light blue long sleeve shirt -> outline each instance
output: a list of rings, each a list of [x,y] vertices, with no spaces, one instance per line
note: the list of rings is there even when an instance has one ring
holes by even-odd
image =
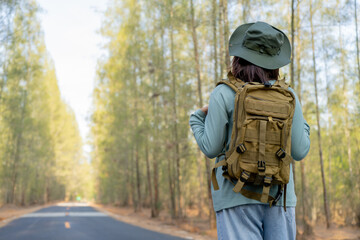
[[[224,142],[228,150],[230,143],[233,121],[235,93],[231,88],[224,84],[217,86],[211,94],[209,103],[208,114],[206,115],[200,110],[195,111],[190,117],[190,125],[197,143],[204,154],[210,158],[214,158],[224,151]],[[301,160],[306,156],[310,148],[310,127],[304,119],[300,103],[294,91],[290,88],[288,89],[294,93],[296,100],[295,112],[293,119],[291,141],[292,139],[292,148],[291,155],[296,160]],[[220,189],[216,191],[212,188],[212,194],[214,207],[215,211],[247,204],[265,204],[255,200],[244,197],[241,193],[236,193],[231,189],[235,186],[222,176],[222,171],[221,167],[216,170],[216,176]],[[290,179],[287,188],[286,205],[292,207],[296,207],[296,197],[294,189],[294,182],[293,178],[292,165],[290,165]],[[262,192],[262,186],[246,186],[246,189],[260,193]],[[270,192],[271,196],[275,196],[277,191],[277,186],[272,186]],[[283,206],[283,197],[276,205]],[[216,162],[221,161],[223,157],[216,158]]]

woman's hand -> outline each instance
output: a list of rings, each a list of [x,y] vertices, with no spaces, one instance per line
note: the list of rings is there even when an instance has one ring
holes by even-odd
[[[206,106],[203,106],[200,110],[204,112],[206,116],[208,112],[208,105],[204,105]]]

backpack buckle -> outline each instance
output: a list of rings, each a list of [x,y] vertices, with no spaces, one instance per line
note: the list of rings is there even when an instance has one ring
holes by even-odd
[[[251,174],[246,171],[244,171],[241,173],[240,180],[240,181],[245,182],[249,179],[250,175]]]
[[[283,193],[283,189],[279,184],[278,189],[278,190],[274,200],[272,204],[273,205],[275,206],[280,199]]]
[[[264,165],[266,165],[265,162],[266,161],[258,161],[258,171],[261,172],[265,172],[266,168],[266,166]]]
[[[270,186],[272,181],[272,177],[265,176],[264,179],[264,185],[265,187],[269,187]]]
[[[222,169],[225,173],[228,169],[228,167],[226,166],[222,166]]]
[[[282,148],[280,148],[276,153],[277,156],[282,159],[283,158],[286,156],[286,153],[284,149]]]
[[[243,153],[247,150],[244,144],[242,143],[238,145],[236,149],[237,152],[239,153]]]

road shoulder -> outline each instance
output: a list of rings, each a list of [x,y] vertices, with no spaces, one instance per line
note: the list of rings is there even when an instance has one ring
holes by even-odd
[[[12,221],[22,216],[23,215],[31,213],[39,210],[46,207],[54,204],[55,203],[50,203],[52,204],[40,205],[25,207],[19,207],[11,204],[7,204],[0,207],[0,228],[5,226]]]

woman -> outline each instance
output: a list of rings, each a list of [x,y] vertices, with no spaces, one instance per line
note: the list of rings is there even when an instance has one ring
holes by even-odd
[[[247,198],[239,193],[233,191],[233,184],[223,177],[220,167],[216,172],[216,177],[219,184],[220,190],[216,191],[212,188],[212,194],[217,223],[218,239],[225,240],[238,239],[274,239],[278,240],[295,239],[296,235],[295,210],[296,202],[292,172],[292,166],[290,166],[290,179],[287,185],[286,202],[286,212],[283,207],[283,198],[273,207],[255,200]],[[245,82],[258,82],[263,83],[268,82],[272,84],[279,78],[279,68],[286,65],[290,62],[291,49],[289,41],[283,32],[264,22],[257,22],[239,26],[232,35],[229,42],[229,54],[234,57],[228,77],[240,79]],[[190,125],[197,142],[203,153],[210,158],[218,157],[215,162],[221,161],[225,156],[219,155],[229,149],[232,130],[235,92],[224,83],[216,87],[210,97],[209,105],[202,108],[193,113],[190,118]],[[294,160],[302,160],[308,152],[310,147],[309,133],[310,129],[303,117],[300,103],[293,90],[289,88],[295,95],[296,103],[291,132],[291,155]],[[270,195],[276,195],[276,185],[270,189]],[[248,186],[254,191],[261,191],[260,186]],[[226,150],[224,147],[226,142]]]

